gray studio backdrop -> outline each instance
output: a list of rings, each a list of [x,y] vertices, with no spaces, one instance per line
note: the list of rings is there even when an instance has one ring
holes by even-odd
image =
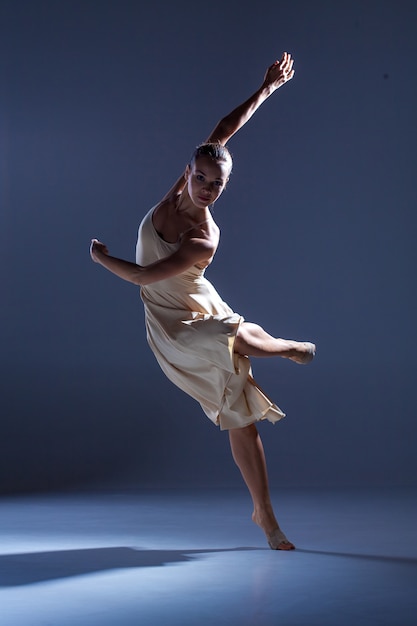
[[[146,344],[142,309],[138,291],[89,261],[88,243],[95,235],[107,243],[112,254],[133,260],[137,227],[144,213],[158,201],[181,172],[195,145],[204,139],[218,120],[259,86],[266,67],[286,49],[296,57],[296,78],[264,104],[248,125],[229,144],[236,161],[232,181],[213,211],[222,231],[221,247],[207,275],[234,309],[278,336],[316,341],[318,358],[306,368],[282,359],[253,361],[255,378],[288,415],[279,425],[261,424],[260,429],[267,450],[272,485],[407,485],[416,483],[416,158],[416,13],[414,2],[279,2],[178,2],[1,0],[0,9],[0,84],[1,402],[0,491],[7,492],[92,485],[149,486],[232,486],[242,484],[228,452],[228,438],[209,422],[198,405],[165,379]]]

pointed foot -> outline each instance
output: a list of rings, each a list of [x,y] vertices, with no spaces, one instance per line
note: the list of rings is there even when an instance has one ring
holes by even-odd
[[[267,539],[269,546],[272,550],[283,550],[287,551],[295,549],[295,545],[287,539],[284,533],[278,528],[277,528],[269,534],[266,534]]]

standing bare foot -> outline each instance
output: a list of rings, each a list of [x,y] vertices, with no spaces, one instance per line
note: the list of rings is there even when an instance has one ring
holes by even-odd
[[[266,534],[267,540],[269,545],[272,550],[284,550],[286,551],[295,549],[295,545],[287,539],[285,535],[278,526],[272,533]]]
[[[269,545],[272,550],[284,550],[286,551],[295,549],[295,545],[287,539],[287,538],[280,528],[273,514],[272,516],[258,514],[254,512],[252,515],[253,522],[259,526],[264,532]]]

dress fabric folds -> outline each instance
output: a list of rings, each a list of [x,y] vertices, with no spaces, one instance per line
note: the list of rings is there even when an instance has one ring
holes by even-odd
[[[270,400],[253,379],[249,357],[234,353],[233,346],[238,327],[245,320],[227,305],[204,275],[205,270],[193,266],[181,274],[141,287],[141,298],[144,305],[147,340],[162,370],[175,385],[199,402],[206,415],[223,430],[240,428],[263,419],[275,423],[286,415]],[[136,251],[136,263],[145,266],[170,255],[179,247],[179,243],[170,243],[163,240],[154,227],[152,219],[153,207],[145,216],[139,227]]]

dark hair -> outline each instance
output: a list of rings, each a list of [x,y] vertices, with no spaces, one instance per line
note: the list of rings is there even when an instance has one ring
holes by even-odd
[[[191,166],[199,156],[208,156],[216,161],[223,161],[230,162],[231,169],[233,163],[232,156],[230,152],[227,147],[218,142],[204,142],[196,147],[191,157],[190,162]]]

